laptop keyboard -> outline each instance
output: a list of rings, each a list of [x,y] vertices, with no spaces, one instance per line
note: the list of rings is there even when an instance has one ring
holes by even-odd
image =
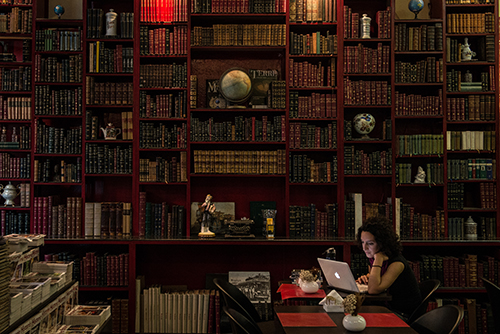
[[[368,285],[366,284],[361,284],[356,282],[356,284],[358,288],[361,293],[366,293],[368,290]]]

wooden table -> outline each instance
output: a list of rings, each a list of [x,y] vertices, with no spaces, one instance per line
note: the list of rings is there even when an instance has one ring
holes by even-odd
[[[326,313],[322,306],[275,306],[276,323],[280,323],[283,333],[288,334],[308,334],[312,332],[316,334],[325,334],[352,333],[344,328],[342,324],[344,313]],[[362,306],[360,314],[366,314],[365,318],[367,322],[367,326],[363,331],[357,333],[374,334],[416,334],[417,332],[411,328],[387,308],[380,306]]]

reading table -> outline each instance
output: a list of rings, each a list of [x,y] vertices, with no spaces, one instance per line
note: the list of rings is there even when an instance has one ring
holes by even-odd
[[[326,313],[322,306],[275,306],[275,313],[279,322],[282,327],[282,332],[286,334],[307,334],[313,332],[316,334],[328,334],[347,333],[342,324],[344,313]],[[385,307],[381,306],[362,306],[360,314],[365,318],[367,325],[365,329],[358,333],[373,334],[417,334],[417,332],[411,328],[400,318]]]

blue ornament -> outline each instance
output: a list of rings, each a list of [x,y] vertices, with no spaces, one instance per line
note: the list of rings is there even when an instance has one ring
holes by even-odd
[[[419,12],[423,9],[424,5],[424,0],[410,0],[408,6],[409,10],[415,14],[414,20],[415,19],[417,19],[417,16]]]
[[[61,15],[64,14],[65,10],[63,6],[61,5],[56,5],[54,8],[54,12],[59,16],[57,17],[61,18]]]

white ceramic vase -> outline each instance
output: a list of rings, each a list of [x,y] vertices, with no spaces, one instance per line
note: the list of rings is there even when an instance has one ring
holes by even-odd
[[[344,328],[350,331],[357,332],[364,330],[366,326],[366,320],[360,315],[355,315],[347,314],[343,319],[343,324]]]
[[[303,292],[308,293],[315,293],[318,291],[319,287],[317,283],[316,282],[304,281],[300,280],[299,285]]]

